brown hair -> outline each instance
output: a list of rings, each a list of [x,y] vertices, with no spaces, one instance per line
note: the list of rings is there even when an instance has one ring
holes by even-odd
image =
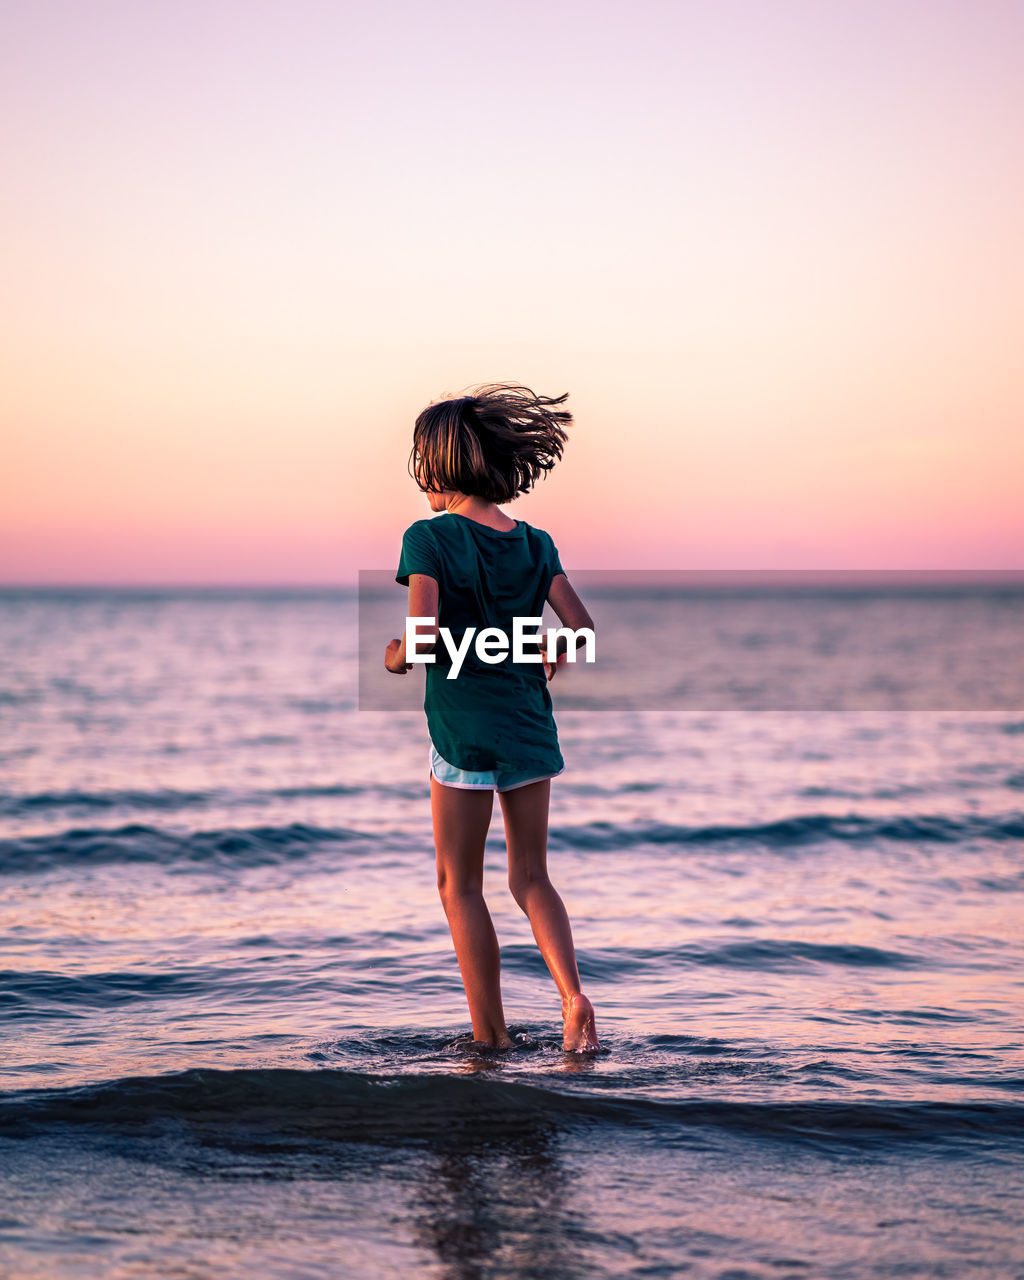
[[[416,419],[408,470],[422,491],[458,491],[500,504],[528,492],[540,474],[549,471],[561,457],[567,438],[565,428],[573,421],[571,411],[552,408],[565,402],[569,393],[553,398],[535,395],[528,387],[512,383],[497,383],[478,386],[472,394],[431,404]]]

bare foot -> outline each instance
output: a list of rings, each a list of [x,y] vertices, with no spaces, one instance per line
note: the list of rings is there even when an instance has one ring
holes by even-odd
[[[503,1033],[496,1033],[491,1039],[483,1040],[474,1038],[473,1043],[474,1049],[486,1051],[493,1050],[504,1051],[515,1047],[515,1043],[507,1031]]]
[[[579,1052],[597,1050],[600,1046],[596,1030],[594,1010],[589,999],[583,993],[577,993],[563,1000],[563,1020],[564,1024],[563,1049],[568,1052]]]

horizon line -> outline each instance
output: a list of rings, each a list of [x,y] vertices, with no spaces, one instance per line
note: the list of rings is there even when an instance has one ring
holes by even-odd
[[[640,577],[656,580],[662,586],[719,579],[727,583],[744,577],[785,582],[805,580],[812,577],[820,581],[849,581],[854,577],[864,580],[892,581],[902,576],[918,581],[944,582],[950,585],[982,581],[1024,585],[1024,568],[978,568],[947,569],[928,568],[744,569],[574,569],[572,579],[584,576],[593,580],[599,575],[602,584],[610,586]],[[355,577],[321,582],[223,580],[219,581],[169,580],[109,581],[0,581],[0,592],[102,592],[175,591],[208,592],[217,591],[282,592],[358,591],[362,575],[394,575],[393,568],[360,570]]]

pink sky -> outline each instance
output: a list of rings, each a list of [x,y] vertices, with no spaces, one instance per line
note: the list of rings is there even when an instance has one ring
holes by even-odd
[[[4,160],[0,512],[0,583],[343,583],[396,563],[402,529],[429,511],[405,471],[413,419],[426,402],[478,382],[511,379],[570,398],[578,419],[562,464],[510,513],[550,529],[570,568],[1024,568],[1024,304],[1024,7],[1013,3],[861,2],[410,4],[41,2],[0,9],[0,129]]]

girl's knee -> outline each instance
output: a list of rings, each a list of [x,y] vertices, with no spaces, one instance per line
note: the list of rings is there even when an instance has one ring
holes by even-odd
[[[526,911],[531,894],[538,888],[549,887],[551,883],[546,871],[533,872],[527,869],[518,869],[509,873],[509,889],[514,899],[521,908]]]
[[[446,904],[461,898],[476,896],[482,896],[482,882],[472,878],[454,876],[446,868],[439,868],[437,874],[437,885],[439,896],[442,902]]]

